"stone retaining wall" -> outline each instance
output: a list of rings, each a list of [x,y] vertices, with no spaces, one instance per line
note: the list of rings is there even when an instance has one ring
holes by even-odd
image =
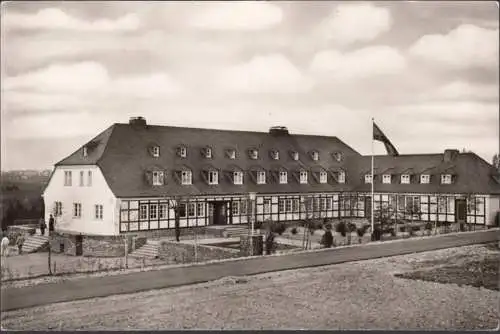
[[[188,244],[166,241],[162,241],[159,245],[159,259],[171,261],[178,263],[190,263],[195,262],[195,244]],[[240,257],[240,251],[236,250],[205,245],[197,245],[197,258],[198,262],[201,262],[213,260],[219,260]]]

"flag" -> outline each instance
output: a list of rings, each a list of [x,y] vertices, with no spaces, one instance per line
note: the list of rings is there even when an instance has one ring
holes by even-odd
[[[373,121],[373,140],[376,140],[384,143],[386,150],[388,154],[394,156],[398,156],[399,154],[395,147],[383,133],[375,123]]]

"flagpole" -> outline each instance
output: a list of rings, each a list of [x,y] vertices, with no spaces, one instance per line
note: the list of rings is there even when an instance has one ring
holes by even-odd
[[[373,135],[374,123],[374,119],[372,116],[372,129],[371,154],[371,223],[372,239],[373,241],[374,229],[374,140]]]

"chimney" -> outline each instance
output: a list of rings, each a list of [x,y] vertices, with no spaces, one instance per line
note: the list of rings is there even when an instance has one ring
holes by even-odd
[[[446,149],[444,152],[444,162],[450,162],[454,161],[459,154],[459,150],[453,149]]]
[[[287,135],[289,134],[288,130],[286,127],[282,126],[274,126],[269,129],[269,133],[274,136]]]
[[[135,126],[144,126],[144,128],[147,124],[146,121],[143,117],[139,116],[137,117],[130,117],[129,122],[130,125]]]

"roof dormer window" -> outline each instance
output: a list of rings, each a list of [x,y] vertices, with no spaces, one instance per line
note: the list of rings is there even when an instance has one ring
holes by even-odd
[[[186,158],[187,156],[187,148],[184,146],[179,146],[177,152],[178,156],[182,158]]]
[[[370,174],[366,174],[365,177],[365,184],[373,183],[372,182],[372,175]]]
[[[335,161],[340,162],[343,160],[343,154],[340,152],[336,152],[332,154]]]
[[[236,185],[242,185],[243,183],[243,172],[239,171],[235,171],[234,173],[233,171],[233,183]]]
[[[292,159],[296,161],[299,160],[299,153],[295,151],[293,152],[292,153]]]
[[[160,147],[158,146],[153,146],[152,149],[152,156],[155,157],[159,157],[160,155]]]
[[[181,184],[184,185],[191,185],[192,183],[192,172],[189,170],[183,170],[181,173]]]
[[[218,183],[218,172],[216,171],[209,171],[208,174],[208,184],[213,185],[219,184]]]
[[[266,175],[265,171],[258,171],[257,174],[257,184],[265,184],[266,182]]]
[[[256,149],[251,149],[250,151],[249,149],[249,154],[250,158],[254,160],[258,159],[258,150]]]
[[[317,161],[319,160],[319,152],[315,151],[314,150],[311,154],[312,160]]]
[[[285,171],[280,171],[279,174],[279,183],[282,184],[287,184],[287,172]]]
[[[410,184],[410,175],[408,174],[405,174],[401,175],[401,184]]]
[[[442,174],[441,177],[441,184],[451,184],[452,182],[452,178],[451,174]]]
[[[420,183],[423,184],[429,184],[430,182],[430,175],[426,174],[424,174],[420,176]]]
[[[205,158],[210,159],[212,158],[212,149],[210,147],[206,147],[204,150],[204,154]]]
[[[272,159],[277,160],[279,160],[279,151],[275,150],[273,150],[272,149],[271,154]]]
[[[328,181],[328,175],[323,169],[320,173],[319,171],[319,183],[327,183]]]
[[[160,186],[164,184],[164,172],[162,171],[153,171],[152,176],[152,182],[153,186]]]
[[[346,176],[344,171],[339,171],[337,176],[338,180],[338,183],[343,184],[346,182]]]
[[[86,146],[84,146],[83,149],[83,157],[87,157],[88,155],[88,150]]]
[[[383,180],[383,184],[390,184],[391,182],[391,175],[389,174],[384,174],[383,177],[382,182]]]
[[[229,159],[233,160],[236,159],[236,150],[232,149],[228,149],[227,151],[227,155]]]
[[[300,173],[300,179],[299,177],[300,184],[307,184],[308,180],[307,181],[308,175],[307,171],[303,170],[301,170]]]

